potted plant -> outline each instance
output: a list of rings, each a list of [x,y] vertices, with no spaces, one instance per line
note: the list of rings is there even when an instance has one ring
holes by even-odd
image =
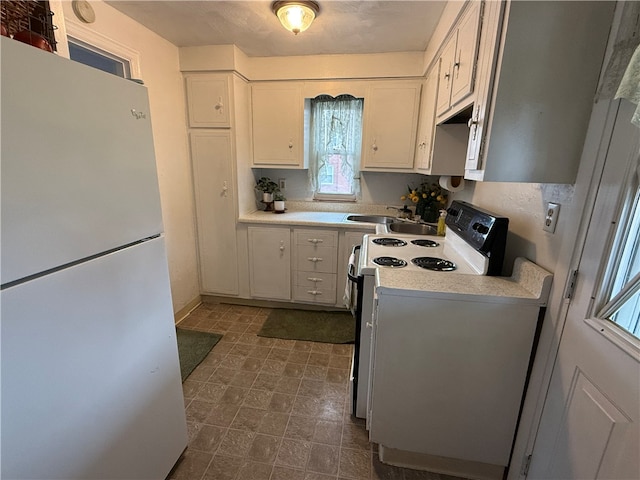
[[[423,182],[416,188],[408,187],[408,193],[400,197],[402,201],[412,201],[416,206],[415,215],[420,217],[424,222],[431,223],[437,223],[440,209],[446,209],[447,199],[447,193],[436,183]]]
[[[277,184],[268,177],[261,177],[258,181],[255,188],[256,190],[261,191],[263,196],[262,201],[265,203],[269,203],[273,202],[273,193],[279,189]]]
[[[283,193],[279,190],[278,190],[273,194],[274,200],[274,210],[277,212],[284,212],[285,210],[285,202],[286,198]]]

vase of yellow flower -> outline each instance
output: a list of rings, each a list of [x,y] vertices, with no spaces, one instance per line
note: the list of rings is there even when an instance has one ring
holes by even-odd
[[[408,187],[408,194],[401,196],[401,201],[409,201],[416,205],[415,214],[421,218],[423,222],[432,223],[437,223],[440,210],[446,207],[447,201],[447,195],[437,183],[422,182],[417,188]]]

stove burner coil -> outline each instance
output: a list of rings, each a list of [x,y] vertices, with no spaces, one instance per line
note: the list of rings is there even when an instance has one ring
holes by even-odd
[[[453,262],[446,260],[434,257],[418,257],[411,260],[413,264],[421,268],[434,271],[454,271],[457,267]]]
[[[411,241],[412,244],[423,247],[435,247],[439,246],[439,243],[432,240],[424,239],[416,239]]]
[[[377,245],[398,247],[407,245],[407,243],[401,239],[384,237],[385,238],[376,238],[371,241]]]
[[[381,266],[397,268],[405,267],[408,263],[404,260],[393,257],[382,256],[384,257],[377,257],[372,260],[376,264]]]

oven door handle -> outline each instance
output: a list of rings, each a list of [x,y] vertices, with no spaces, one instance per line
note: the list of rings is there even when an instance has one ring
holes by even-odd
[[[357,245],[353,247],[351,254],[349,258],[347,275],[349,280],[357,285],[358,282],[356,262],[357,254],[361,247],[361,245]]]

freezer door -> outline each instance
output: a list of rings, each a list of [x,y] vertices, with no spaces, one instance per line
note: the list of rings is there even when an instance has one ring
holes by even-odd
[[[12,40],[2,37],[1,132],[1,284],[6,283],[160,233],[162,225],[156,168],[146,87]]]
[[[0,294],[2,322],[1,326],[2,456],[1,477],[15,479],[165,479],[187,444],[187,431],[163,237],[130,248],[3,290]]]

